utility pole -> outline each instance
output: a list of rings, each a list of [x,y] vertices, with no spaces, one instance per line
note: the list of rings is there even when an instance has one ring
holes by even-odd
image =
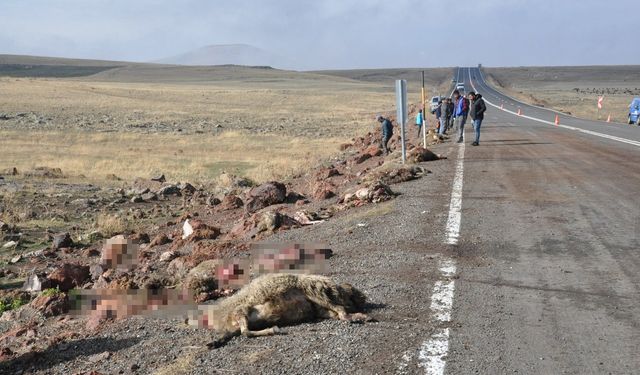
[[[422,74],[422,119],[423,123],[422,124],[423,146],[426,150],[427,145],[426,144],[426,129],[427,125],[426,106],[426,101],[425,80],[425,73],[423,69]]]
[[[406,80],[396,80],[396,87],[397,109],[397,119],[400,125],[401,131],[402,158],[402,164],[406,163],[406,154],[405,133],[405,129],[407,118],[407,84]]]

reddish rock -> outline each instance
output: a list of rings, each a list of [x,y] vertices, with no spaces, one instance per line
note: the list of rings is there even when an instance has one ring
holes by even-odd
[[[167,235],[163,233],[156,235],[152,241],[150,242],[149,247],[161,246],[162,245],[172,242],[171,239],[169,239]]]
[[[353,145],[349,143],[344,143],[346,144],[341,144],[339,147],[340,151],[344,151],[348,149],[353,146]]]
[[[369,155],[371,157],[376,157],[382,155],[382,151],[378,145],[371,145],[364,150],[364,153]]]
[[[187,238],[187,242],[192,243],[198,242],[204,240],[212,240],[216,239],[220,236],[221,232],[219,228],[207,226],[207,227],[194,230],[193,234]]]
[[[326,181],[321,181],[314,184],[313,191],[313,198],[316,200],[323,200],[331,198],[336,195],[333,189],[336,188],[332,184]]]
[[[129,239],[135,244],[146,244],[150,243],[150,238],[148,234],[146,233],[136,233],[129,237]]]
[[[241,207],[244,205],[243,201],[238,196],[231,194],[225,196],[222,201],[218,206],[219,209],[225,211],[229,210],[233,210]]]
[[[367,160],[371,158],[371,155],[364,153],[365,154],[360,154],[354,157],[353,159],[353,163],[356,164],[360,164]]]
[[[334,176],[339,176],[340,172],[336,169],[333,167],[329,167],[331,168],[322,168],[316,172],[315,176],[314,177],[315,180],[320,181],[328,179]]]
[[[278,204],[285,202],[287,194],[286,186],[280,182],[272,181],[263,184],[250,190],[247,196],[247,200],[245,208],[248,213],[253,213],[271,205]]]
[[[41,295],[35,298],[30,304],[31,307],[41,312],[46,317],[57,316],[69,312],[69,301],[67,296],[63,293],[57,293],[50,296],[45,295]]]
[[[49,273],[48,279],[51,283],[53,287],[58,287],[61,291],[66,292],[76,287],[79,287],[89,280],[90,276],[90,266],[85,266],[65,263],[61,266],[50,274]]]

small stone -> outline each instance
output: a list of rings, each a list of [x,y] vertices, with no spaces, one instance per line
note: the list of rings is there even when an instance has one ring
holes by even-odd
[[[92,355],[87,358],[89,362],[95,363],[99,362],[103,360],[109,359],[111,355],[111,353],[107,351],[101,353]]]
[[[160,261],[165,262],[169,262],[178,257],[180,255],[175,251],[167,251],[163,253],[162,253],[160,257]]]
[[[18,244],[18,242],[14,241],[10,241],[6,243],[3,246],[3,248],[7,248],[16,247]]]
[[[60,233],[62,234],[55,235],[53,239],[52,249],[57,250],[63,248],[67,248],[73,246],[73,242],[69,233]]]

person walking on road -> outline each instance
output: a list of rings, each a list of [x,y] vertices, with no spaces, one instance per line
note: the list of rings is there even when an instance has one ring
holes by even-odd
[[[390,120],[385,118],[379,114],[377,117],[377,121],[381,123],[382,129],[382,135],[381,146],[384,154],[387,155],[389,154],[388,143],[391,138],[393,134],[393,126]]]
[[[484,118],[484,114],[486,111],[486,105],[481,95],[473,92],[469,93],[470,106],[469,115],[473,121],[473,126],[475,134],[475,141],[471,144],[478,147],[480,138],[480,130],[482,122]]]
[[[454,111],[453,115],[455,126],[458,130],[459,135],[457,143],[462,143],[464,139],[464,125],[465,125],[469,109],[469,100],[461,96],[459,90],[454,90],[453,94],[455,102],[454,105]]]
[[[420,137],[421,132],[424,121],[423,111],[424,110],[420,109],[416,117],[417,134],[418,137]]]

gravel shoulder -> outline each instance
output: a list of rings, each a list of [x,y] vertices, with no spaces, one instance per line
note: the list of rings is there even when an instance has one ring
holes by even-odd
[[[209,351],[205,345],[213,339],[211,331],[191,329],[185,326],[181,318],[161,319],[136,317],[106,325],[98,334],[60,344],[33,358],[16,358],[3,366],[10,373],[19,373],[28,368],[30,373],[51,374],[83,373],[93,370],[106,374],[129,373],[186,373],[197,374],[220,373],[261,373],[270,374],[293,373],[395,373],[400,366],[406,374],[418,371],[418,363],[401,364],[402,353],[417,350],[431,331],[429,300],[437,272],[437,261],[440,256],[452,256],[451,250],[443,245],[443,229],[446,221],[456,149],[450,142],[432,147],[435,152],[451,158],[424,164],[432,173],[420,179],[392,186],[401,195],[394,200],[357,208],[317,225],[276,233],[268,242],[327,242],[335,254],[329,261],[329,275],[339,281],[346,281],[361,289],[370,299],[369,313],[379,322],[360,325],[334,321],[324,321],[285,328],[287,335],[258,338],[236,338],[223,348]],[[83,331],[84,319],[64,319],[60,322],[71,330]]]

